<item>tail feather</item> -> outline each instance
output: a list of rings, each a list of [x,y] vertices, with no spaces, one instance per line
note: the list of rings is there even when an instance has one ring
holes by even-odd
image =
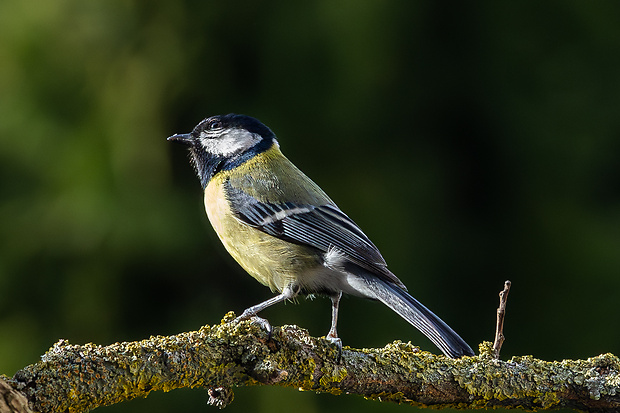
[[[422,304],[405,291],[399,287],[373,277],[373,279],[365,279],[367,290],[365,294],[382,302],[419,330],[427,337],[446,355],[452,358],[458,358],[464,356],[474,356],[475,354],[467,343],[442,320]]]

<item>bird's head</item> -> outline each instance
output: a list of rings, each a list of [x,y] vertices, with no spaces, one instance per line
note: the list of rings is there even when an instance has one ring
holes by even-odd
[[[266,126],[256,119],[245,115],[229,114],[209,117],[200,122],[191,133],[183,134],[175,134],[167,139],[188,145],[192,162],[204,188],[212,177],[219,171],[234,168],[254,156],[268,149],[277,142],[274,133]]]

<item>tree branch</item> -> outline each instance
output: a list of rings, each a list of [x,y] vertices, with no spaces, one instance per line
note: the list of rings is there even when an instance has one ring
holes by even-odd
[[[294,326],[275,327],[271,337],[257,325],[248,321],[233,323],[234,314],[229,313],[220,325],[206,326],[197,331],[166,337],[152,337],[146,340],[101,346],[92,344],[72,345],[62,339],[42,356],[42,360],[17,372],[13,378],[4,378],[11,387],[26,396],[32,410],[42,412],[66,411],[81,412],[139,397],[145,397],[152,391],[167,391],[182,387],[209,387],[213,403],[224,405],[232,399],[231,386],[277,385],[333,394],[351,393],[377,400],[428,406],[467,408],[509,407],[532,409],[572,408],[600,412],[611,412],[620,410],[620,361],[615,355],[607,354],[583,360],[566,360],[559,362],[546,362],[529,356],[515,357],[508,361],[494,360],[492,344],[487,342],[480,345],[482,355],[455,360],[421,351],[410,343],[394,342],[380,349],[344,349],[339,364],[337,350],[324,339],[311,337],[307,331]],[[27,411],[13,408],[11,403],[2,404],[2,400],[10,400],[0,385],[0,412]]]

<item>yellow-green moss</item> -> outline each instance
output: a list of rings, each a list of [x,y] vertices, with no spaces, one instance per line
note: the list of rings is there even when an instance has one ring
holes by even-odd
[[[227,313],[220,324],[204,326],[200,330],[169,337],[155,336],[139,342],[117,343],[106,347],[90,344],[75,346],[62,339],[43,356],[41,361],[20,371],[12,380],[28,388],[38,410],[79,412],[137,397],[145,397],[154,390],[168,391],[181,387],[223,387],[259,385],[276,385],[296,387],[300,389],[339,394],[344,391],[360,394],[369,399],[411,404],[431,407],[484,408],[502,405],[532,409],[565,406],[566,401],[561,399],[570,388],[578,386],[594,400],[616,395],[620,386],[620,360],[609,353],[585,360],[546,362],[529,356],[515,357],[507,361],[493,359],[492,343],[485,342],[480,345],[480,356],[453,359],[423,351],[410,343],[395,341],[380,349],[357,350],[345,347],[340,360],[337,348],[323,338],[313,338],[304,330],[294,326],[275,327],[270,334],[258,322],[233,322],[235,313]],[[451,404],[442,400],[451,394],[454,400]]]
[[[347,371],[345,367],[341,366],[335,366],[332,368],[324,367],[320,369],[323,374],[319,380],[319,385],[323,388],[328,389],[330,393],[338,395],[342,393],[341,390],[332,386],[332,383],[339,383],[347,377]]]

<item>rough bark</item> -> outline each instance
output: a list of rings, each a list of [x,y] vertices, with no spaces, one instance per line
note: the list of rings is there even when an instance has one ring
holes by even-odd
[[[0,412],[27,412],[20,395],[25,396],[32,410],[40,412],[68,411],[81,412],[139,397],[145,397],[152,391],[167,391],[182,387],[209,388],[210,403],[223,407],[232,400],[232,386],[276,385],[335,394],[356,394],[371,399],[423,406],[465,408],[509,407],[527,409],[570,408],[595,412],[620,412],[620,360],[614,355],[606,354],[584,360],[542,361],[529,356],[515,357],[507,361],[495,360],[491,343],[482,343],[480,355],[455,360],[422,351],[409,343],[395,342],[380,349],[344,349],[340,359],[336,349],[323,338],[312,338],[306,330],[293,326],[275,327],[271,336],[258,325],[248,321],[239,323],[230,322],[234,316],[231,312],[220,324],[169,337],[152,337],[146,340],[101,346],[92,344],[74,345],[60,339],[38,362],[22,369],[11,378],[0,376]]]

